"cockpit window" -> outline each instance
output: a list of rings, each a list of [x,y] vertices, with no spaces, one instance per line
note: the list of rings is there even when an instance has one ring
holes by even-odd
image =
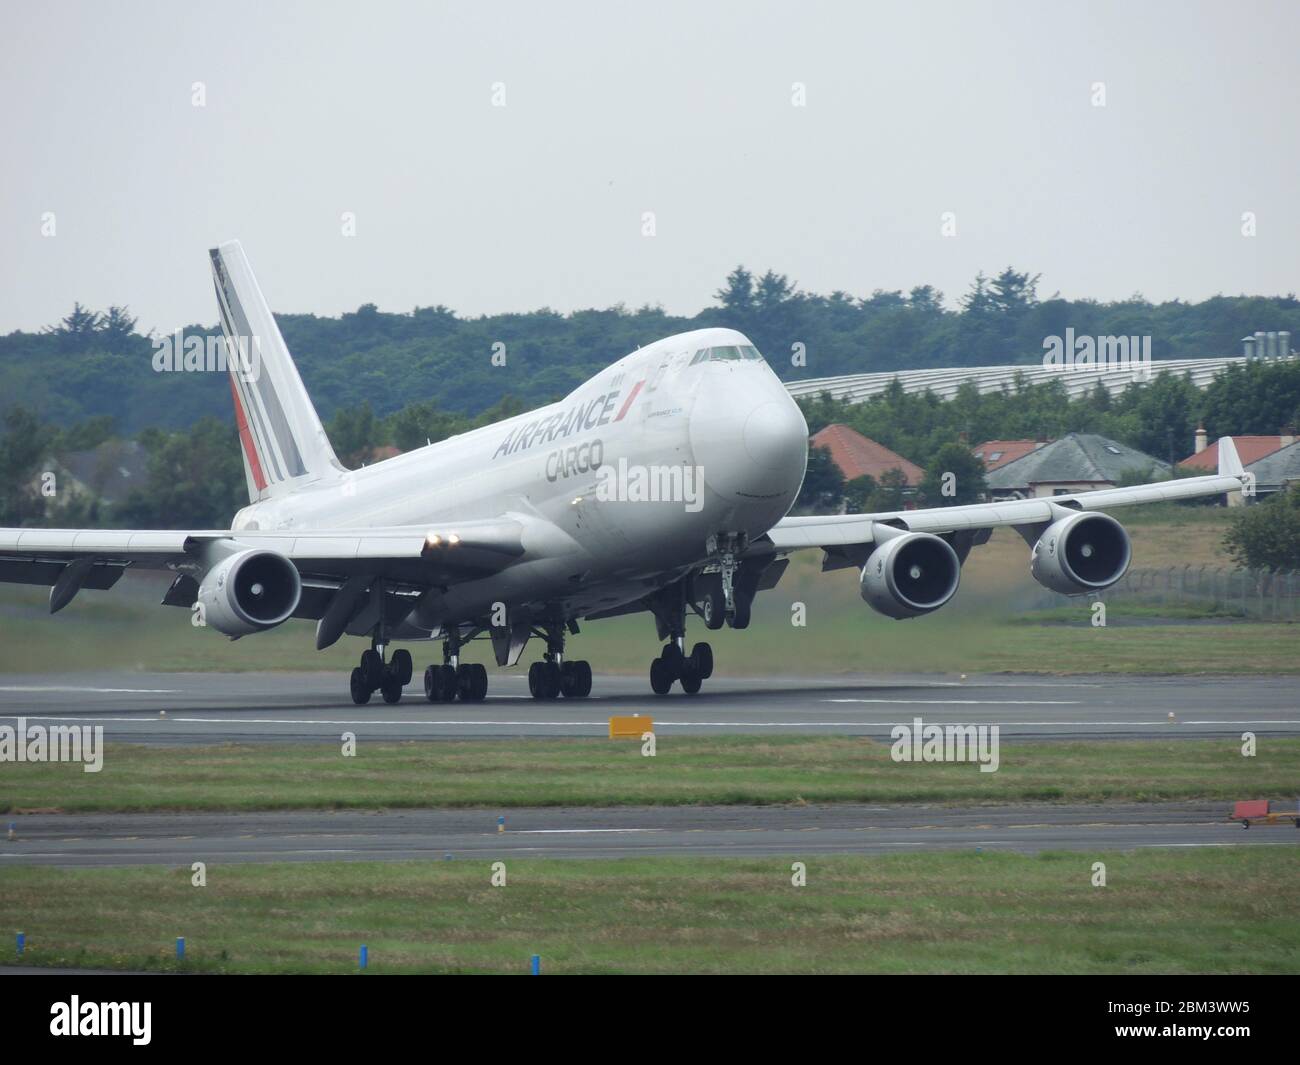
[[[762,361],[762,355],[751,345],[729,345],[701,349],[696,352],[690,363],[692,365],[706,361]]]

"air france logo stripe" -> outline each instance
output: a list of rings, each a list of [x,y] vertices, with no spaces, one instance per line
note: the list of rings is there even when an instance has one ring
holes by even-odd
[[[636,383],[614,420],[616,422],[622,420],[645,383],[645,378]]]

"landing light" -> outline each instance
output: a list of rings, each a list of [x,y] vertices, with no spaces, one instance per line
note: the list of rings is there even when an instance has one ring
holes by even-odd
[[[460,543],[461,539],[457,533],[453,533],[448,536],[448,541],[450,545],[454,546]]]
[[[431,548],[436,548],[440,546],[442,542],[442,537],[438,534],[430,532],[426,537],[426,545]]]

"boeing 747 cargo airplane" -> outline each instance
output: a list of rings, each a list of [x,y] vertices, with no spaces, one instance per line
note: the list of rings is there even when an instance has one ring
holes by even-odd
[[[0,529],[0,581],[50,586],[50,611],[62,610],[81,589],[109,589],[131,568],[175,573],[162,603],[194,612],[197,620],[232,639],[255,634],[295,618],[316,620],[316,647],[323,650],[345,634],[370,640],[349,680],[352,700],[365,704],[376,691],[395,704],[414,674],[409,650],[388,651],[394,641],[441,641],[441,659],[424,670],[424,692],[432,702],[483,701],[488,688],[486,668],[459,660],[467,641],[490,638],[498,666],[514,665],[534,636],[546,649],[529,670],[529,692],[538,699],[589,696],[593,676],[588,662],[566,658],[566,641],[585,622],[636,612],[650,613],[662,645],[649,670],[654,693],[697,692],[713,670],[713,652],[703,641],[686,650],[686,618],[694,613],[708,629],[747,627],[755,594],[776,586],[793,550],[820,549],[825,570],[858,567],[862,599],[889,617],[903,620],[935,611],[954,598],[967,554],[998,526],[1014,526],[1030,546],[1030,571],[1041,584],[1065,594],[1095,593],[1122,578],[1132,557],[1129,536],[1104,508],[1237,492],[1246,480],[1230,440],[1221,441],[1218,475],[1045,498],[889,513],[786,517],[801,487],[809,447],[803,414],[756,348],[740,332],[716,327],[672,336],[627,355],[552,405],[350,472],[339,463],[238,241],[210,251],[250,502],[225,530],[160,531]]]

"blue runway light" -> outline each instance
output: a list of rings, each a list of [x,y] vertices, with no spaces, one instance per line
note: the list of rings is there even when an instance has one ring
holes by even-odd
[[[531,975],[540,975],[540,955],[531,955]]]
[[[364,943],[360,948],[359,957],[359,968],[366,969],[368,964],[368,947]]]

